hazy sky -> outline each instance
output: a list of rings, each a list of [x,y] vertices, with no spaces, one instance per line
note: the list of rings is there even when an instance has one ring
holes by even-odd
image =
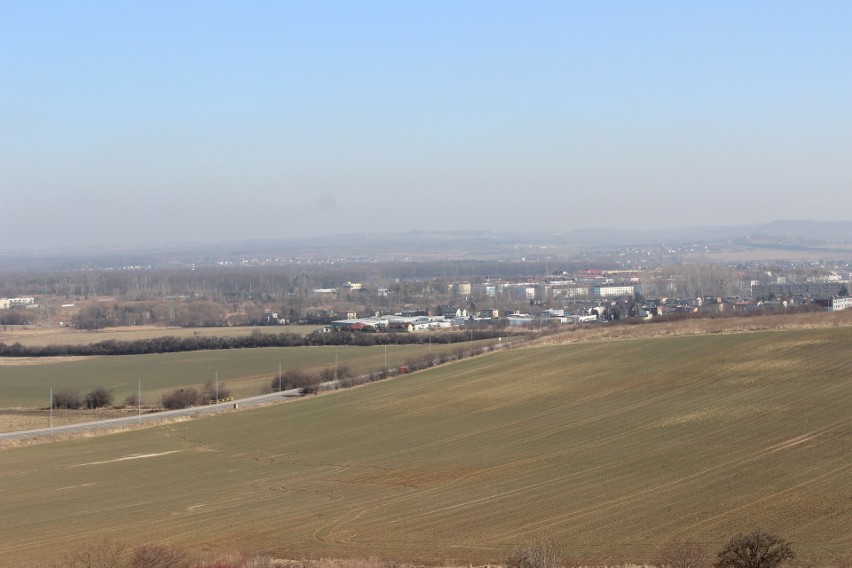
[[[674,227],[768,222],[777,219],[852,220],[852,1],[530,1],[379,1],[0,0],[0,249],[85,244],[208,241],[433,229],[552,230],[593,227]]]

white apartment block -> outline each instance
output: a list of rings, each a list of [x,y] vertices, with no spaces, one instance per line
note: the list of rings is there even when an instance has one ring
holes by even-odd
[[[594,286],[594,296],[601,297],[633,296],[635,293],[635,286]]]

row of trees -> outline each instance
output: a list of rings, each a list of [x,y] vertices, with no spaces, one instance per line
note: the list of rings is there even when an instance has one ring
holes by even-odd
[[[111,407],[113,403],[113,392],[105,387],[99,386],[88,392],[85,396],[81,396],[80,392],[73,388],[65,388],[60,390],[53,394],[53,407],[59,409],[79,409],[81,408],[94,409]]]
[[[233,323],[228,316],[228,308],[218,303],[204,300],[182,301],[157,300],[159,301],[145,301],[105,303],[92,303],[81,308],[72,318],[72,324],[75,328],[91,330],[119,326],[142,325],[166,325],[184,327],[214,327],[225,326]],[[240,317],[236,323],[245,323],[244,318]]]
[[[224,383],[220,383],[209,380],[205,384],[201,390],[191,387],[179,388],[171,391],[163,395],[161,399],[162,407],[168,410],[182,409],[209,403],[211,401],[226,399],[230,397],[231,393]]]
[[[448,362],[472,356],[481,350],[468,350],[461,346],[456,352],[439,355],[425,354],[409,357],[400,368],[385,369],[359,374],[346,365],[340,365],[313,373],[299,369],[288,369],[270,379],[261,392],[268,393],[301,388],[302,394],[316,394],[322,384],[337,381],[331,388],[346,388],[387,378],[396,374],[412,372]],[[161,398],[161,407],[167,410],[177,410],[206,404],[211,401],[231,398],[231,392],[224,382],[208,380],[200,390],[194,387],[180,387],[163,394]],[[54,394],[54,408],[73,409],[85,408],[89,409],[110,407],[113,402],[112,392],[104,387],[97,387],[83,397],[74,388],[66,388]],[[125,407],[135,407],[140,403],[135,392],[124,400]]]
[[[434,343],[439,344],[459,343],[471,340],[489,339],[513,334],[505,330],[484,329],[462,332],[447,332],[428,334],[340,332],[303,335],[290,333],[263,333],[258,330],[247,336],[237,337],[209,336],[197,336],[182,338],[171,336],[130,341],[109,340],[85,345],[67,345],[25,346],[18,343],[8,345],[0,342],[0,357],[98,356],[109,355],[126,355],[251,348],[320,346],[324,345],[353,346],[393,345]]]
[[[162,407],[168,409],[179,409],[204,404],[211,400],[227,398],[231,396],[230,391],[224,383],[215,383],[211,379],[200,390],[193,387],[179,388],[163,395],[161,401]],[[113,392],[105,387],[99,386],[82,396],[78,390],[70,387],[62,389],[53,394],[53,408],[62,409],[91,409],[108,408],[113,406],[114,398]],[[139,403],[138,395],[134,393],[125,398],[124,407],[136,407]]]

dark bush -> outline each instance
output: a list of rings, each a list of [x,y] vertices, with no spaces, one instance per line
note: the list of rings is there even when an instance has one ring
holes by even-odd
[[[298,369],[290,369],[283,372],[280,377],[276,375],[269,381],[269,392],[276,392],[280,390],[284,391],[296,388],[301,388],[318,384],[321,380],[319,376],[307,373]]]
[[[205,384],[202,391],[201,396],[204,402],[229,398],[231,395],[230,391],[223,382],[217,382],[213,380],[208,380]]]
[[[201,401],[201,395],[197,389],[190,387],[188,388],[180,388],[167,393],[162,396],[162,406],[167,409],[171,410],[187,408],[191,406],[199,405]]]
[[[53,399],[54,408],[67,409],[80,409],[83,403],[80,393],[76,389],[70,388],[64,388],[54,394]]]
[[[746,534],[737,534],[718,552],[715,567],[720,568],[774,568],[787,560],[795,558],[795,554],[792,548],[792,543],[759,529]]]
[[[113,401],[113,396],[112,392],[104,387],[100,386],[95,388],[86,395],[85,400],[85,404],[86,408],[91,409],[110,407]]]

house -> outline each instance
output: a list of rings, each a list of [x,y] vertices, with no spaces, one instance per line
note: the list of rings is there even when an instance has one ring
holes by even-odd
[[[264,312],[261,316],[258,323],[260,325],[281,325],[286,324],[286,319],[282,318],[279,318],[279,314],[275,312]]]
[[[466,318],[469,316],[467,309],[463,308],[458,308],[450,306],[442,306],[440,310],[442,316],[447,319]]]

